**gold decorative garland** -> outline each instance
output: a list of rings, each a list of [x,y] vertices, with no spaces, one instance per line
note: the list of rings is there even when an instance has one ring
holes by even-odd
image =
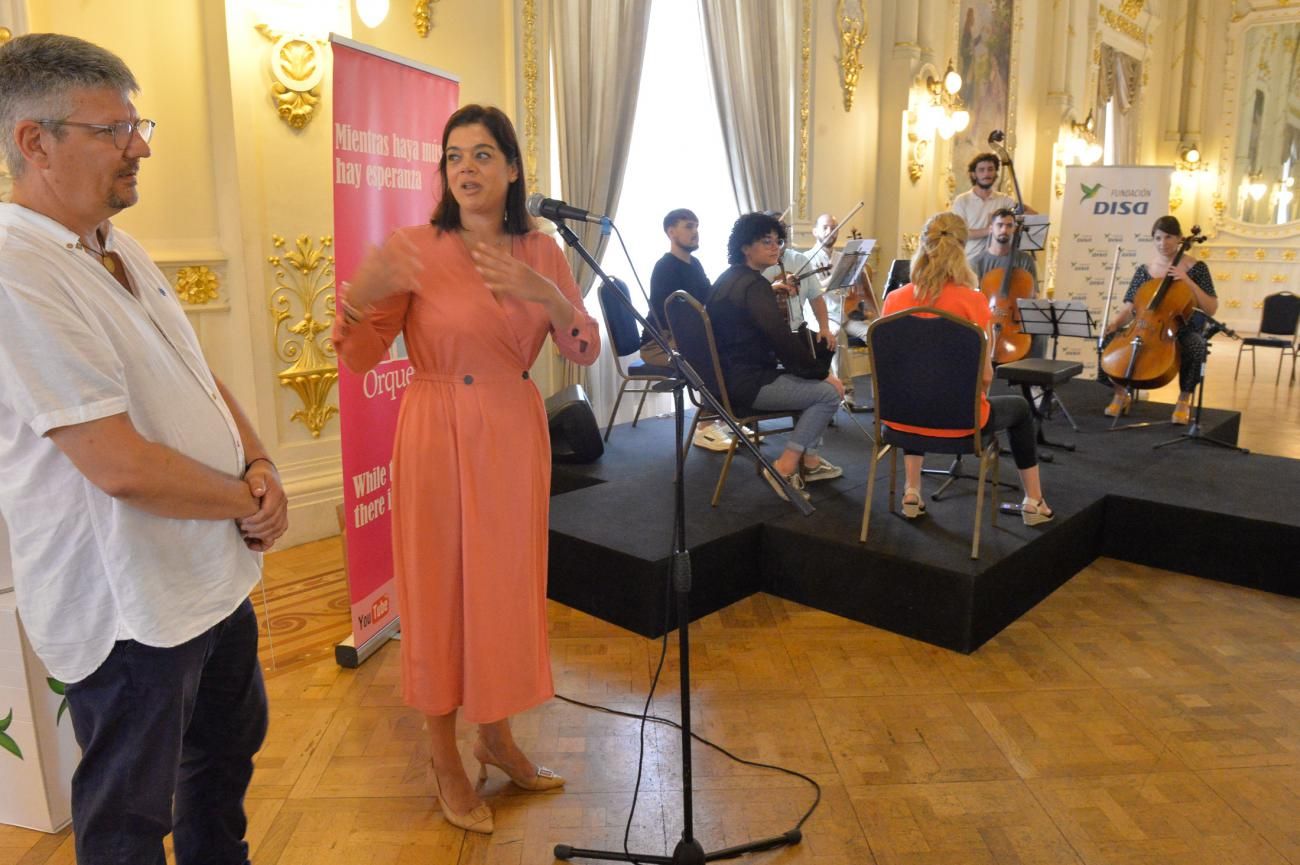
[[[337,406],[327,403],[338,376],[334,347],[328,339],[318,341],[318,336],[332,327],[335,311],[334,276],[334,256],[325,254],[332,245],[332,236],[322,236],[316,246],[307,234],[297,236],[295,249],[269,256],[268,261],[275,269],[276,283],[268,302],[273,318],[273,345],[278,359],[288,366],[276,374],[282,386],[293,389],[304,406],[292,414],[290,420],[303,422],[316,439],[330,418],[338,412]],[[283,236],[272,234],[273,246],[277,251],[286,247]],[[281,342],[281,326],[296,316],[298,320],[284,328],[285,336]]]
[[[1152,35],[1146,31],[1132,20],[1117,13],[1105,6],[1099,6],[1099,13],[1104,22],[1113,29],[1128,36],[1145,45],[1150,45],[1152,41]]]
[[[808,181],[811,84],[812,0],[802,0],[801,9],[801,44],[799,128],[798,183],[798,216],[803,219],[808,219]]]
[[[861,60],[861,50],[868,36],[868,27],[862,0],[855,0],[857,10],[856,15],[850,14],[846,7],[846,0],[838,0],[836,8],[836,22],[839,39],[840,54],[837,58],[839,66],[844,108],[847,113],[851,110],[860,73],[863,67]]]
[[[537,107],[538,100],[537,89],[539,75],[537,56],[536,5],[535,0],[524,0],[522,13],[523,27],[523,73],[525,88],[524,102],[525,166],[527,189],[536,190],[538,182],[538,130]]]
[[[422,38],[427,37],[433,26],[431,5],[438,0],[415,0],[413,7],[413,21],[416,32]]]

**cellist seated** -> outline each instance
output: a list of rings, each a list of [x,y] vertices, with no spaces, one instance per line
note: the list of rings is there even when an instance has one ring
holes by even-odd
[[[1202,335],[1208,317],[1216,313],[1218,302],[1209,267],[1186,253],[1177,256],[1183,242],[1181,225],[1175,216],[1165,215],[1156,220],[1152,230],[1153,250],[1148,262],[1137,267],[1123,302],[1107,324],[1105,343],[1109,343],[1116,333],[1135,316],[1135,299],[1142,286],[1151,280],[1162,280],[1171,273],[1175,280],[1186,284],[1194,298],[1197,309],[1177,332],[1176,337],[1180,350],[1179,376],[1180,394],[1172,418],[1174,424],[1188,424],[1195,387],[1200,383],[1201,371],[1206,355],[1206,341]],[[1105,410],[1105,415],[1114,417],[1128,412],[1131,404],[1131,393],[1123,383],[1112,380],[1115,395]]]
[[[1003,278],[1009,263],[1014,269],[1026,272],[1029,278],[1031,287],[1027,296],[1022,292],[1012,297],[1008,307],[1012,314],[1019,316],[1014,304],[1016,297],[1037,298],[1039,285],[1034,257],[1031,253],[1019,249],[1011,258],[1012,242],[1017,223],[1016,214],[1011,208],[999,208],[992,215],[986,244],[977,255],[970,257],[969,261],[980,282],[980,290],[989,297],[992,305],[1002,287]],[[995,356],[995,362],[1009,362],[1027,357],[1045,357],[1047,337],[1018,334],[1018,340],[1029,343],[1028,351],[1018,356]],[[1012,272],[1017,285],[1024,277],[1018,277]]]

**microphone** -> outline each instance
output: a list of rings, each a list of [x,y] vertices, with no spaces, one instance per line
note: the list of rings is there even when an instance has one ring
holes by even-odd
[[[598,224],[604,226],[610,223],[609,217],[591,213],[587,211],[570,205],[560,200],[546,198],[540,193],[535,192],[528,197],[526,205],[527,212],[534,217],[539,217],[554,221],[568,220],[569,219]]]

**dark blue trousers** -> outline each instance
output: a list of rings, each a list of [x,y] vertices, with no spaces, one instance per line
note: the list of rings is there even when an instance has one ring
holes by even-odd
[[[247,599],[233,614],[196,638],[173,648],[153,648],[134,641],[118,641],[104,663],[90,677],[66,687],[72,723],[83,756],[72,780],[72,811],[78,865],[165,865],[163,838],[172,831],[176,865],[247,865],[249,849],[244,839],[247,823],[242,802],[253,772],[253,760],[267,730],[267,700],[257,653],[258,627],[251,603]]]

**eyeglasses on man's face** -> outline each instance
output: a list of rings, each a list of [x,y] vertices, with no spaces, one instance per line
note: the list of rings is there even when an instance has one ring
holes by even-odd
[[[126,150],[130,145],[134,134],[138,134],[144,142],[149,143],[157,125],[155,121],[144,119],[133,121],[122,121],[111,124],[99,124],[50,119],[41,119],[34,122],[48,126],[67,126],[93,129],[102,134],[111,134],[114,146],[120,150]]]

